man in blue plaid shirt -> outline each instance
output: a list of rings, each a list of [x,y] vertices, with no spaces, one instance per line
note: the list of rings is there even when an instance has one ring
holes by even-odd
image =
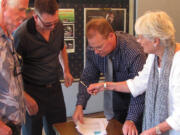
[[[146,57],[142,49],[134,37],[128,34],[121,32],[114,32],[110,24],[106,20],[101,18],[102,19],[93,19],[87,24],[86,29],[86,35],[88,40],[89,46],[87,47],[86,58],[86,65],[80,79],[85,84],[88,86],[92,83],[95,83],[99,81],[100,73],[106,74],[107,70],[107,57],[111,58],[113,67],[113,81],[117,82],[126,80],[132,78],[137,75],[138,71],[142,69],[146,59]],[[115,119],[122,123],[124,123],[123,128],[123,135],[132,134],[136,135],[141,131],[142,117],[144,106],[144,95],[134,98],[129,94],[117,92],[113,92],[112,97],[112,105],[113,115],[110,119],[114,118]],[[88,100],[90,96],[87,92],[86,87],[80,83],[79,86],[79,92],[77,98],[77,102],[76,109],[73,116],[73,120],[76,122],[78,120],[83,123],[83,109],[85,109]],[[107,98],[103,100],[108,100]]]

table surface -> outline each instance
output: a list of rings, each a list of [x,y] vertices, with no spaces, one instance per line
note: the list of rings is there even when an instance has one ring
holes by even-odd
[[[70,122],[58,123],[53,125],[55,129],[57,134],[60,135],[79,135],[75,127],[75,125],[73,121],[68,121]],[[111,120],[110,120],[106,129],[107,131],[107,135],[123,135],[122,132],[122,124],[117,121],[118,120],[113,119]]]

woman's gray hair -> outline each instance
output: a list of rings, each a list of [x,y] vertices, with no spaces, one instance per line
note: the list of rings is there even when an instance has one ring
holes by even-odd
[[[137,35],[142,35],[147,38],[150,39],[159,38],[162,44],[166,46],[167,46],[171,45],[175,43],[175,29],[171,19],[164,11],[148,11],[142,16],[138,18],[135,24],[135,30]]]

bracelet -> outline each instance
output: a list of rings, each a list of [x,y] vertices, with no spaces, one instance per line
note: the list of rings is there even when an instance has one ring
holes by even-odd
[[[130,120],[128,120],[129,122],[134,123],[134,121]]]
[[[107,87],[107,83],[105,81],[104,85],[104,89],[108,88]]]
[[[160,126],[156,126],[155,128],[156,132],[157,135],[161,135],[162,133],[159,127]]]

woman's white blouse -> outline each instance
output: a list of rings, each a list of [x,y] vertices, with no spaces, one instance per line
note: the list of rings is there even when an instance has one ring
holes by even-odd
[[[173,61],[170,74],[169,81],[169,85],[168,102],[168,106],[169,116],[166,120],[167,123],[171,126],[172,130],[170,131],[170,135],[180,135],[180,51],[177,51],[175,55]],[[147,86],[150,72],[153,60],[154,60],[155,55],[153,54],[149,54],[145,64],[143,70],[139,72],[138,76],[137,76],[133,79],[131,79],[127,80],[127,84],[133,96],[135,97],[141,94],[146,91]]]

